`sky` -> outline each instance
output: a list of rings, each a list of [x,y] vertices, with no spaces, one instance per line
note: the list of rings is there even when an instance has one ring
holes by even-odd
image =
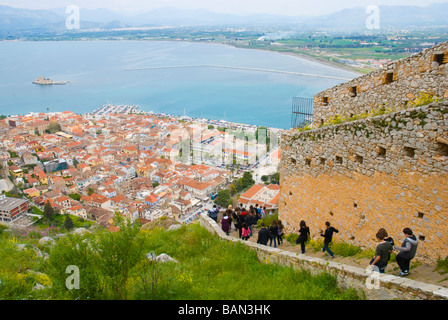
[[[81,8],[93,9],[98,8],[107,8],[113,11],[128,15],[140,13],[163,7],[174,7],[184,9],[205,9],[220,13],[227,13],[243,15],[261,13],[278,14],[294,16],[307,15],[321,15],[339,11],[345,8],[362,7],[386,5],[408,5],[425,6],[434,3],[447,3],[448,0],[0,0],[0,4],[9,5],[13,7],[33,9],[63,8],[71,5],[75,5]]]

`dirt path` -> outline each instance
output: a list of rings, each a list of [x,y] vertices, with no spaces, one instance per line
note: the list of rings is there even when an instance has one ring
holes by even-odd
[[[441,274],[437,271],[435,271],[435,265],[429,265],[414,261],[411,261],[411,265],[410,272],[407,278],[417,281],[442,286],[448,288],[448,274]],[[366,268],[369,264],[371,258],[342,257],[342,256],[335,255],[332,261],[361,268]],[[294,252],[300,252],[300,245],[294,245],[283,239],[283,243],[277,246],[278,249]],[[321,251],[314,252],[311,248],[307,247],[305,253],[306,256],[317,257],[328,261],[331,257],[328,254]],[[400,271],[397,262],[390,262],[387,267],[385,273],[397,276]],[[254,228],[252,237],[247,241],[257,242],[259,228]],[[230,235],[231,236],[238,238],[238,231],[234,229],[233,223]]]

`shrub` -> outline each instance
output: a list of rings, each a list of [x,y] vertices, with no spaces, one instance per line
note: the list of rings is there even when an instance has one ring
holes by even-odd
[[[436,270],[442,273],[448,273],[448,256],[444,258],[446,259],[440,259],[437,261],[437,265]]]

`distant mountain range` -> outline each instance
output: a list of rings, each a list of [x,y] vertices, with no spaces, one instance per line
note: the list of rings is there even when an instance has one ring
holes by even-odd
[[[85,30],[94,28],[105,29],[112,29],[128,27],[169,26],[175,27],[182,26],[240,25],[293,24],[300,26],[313,28],[354,29],[365,29],[365,21],[370,14],[366,12],[366,7],[358,7],[351,9],[346,9],[330,14],[319,16],[286,16],[266,14],[260,14],[241,16],[229,14],[221,14],[202,9],[198,10],[189,10],[167,7],[131,16],[127,16],[105,9],[80,9],[80,27]],[[41,32],[66,32],[65,22],[69,14],[65,13],[65,8],[59,8],[47,10],[35,10],[16,8],[0,4],[0,32],[14,33],[18,31]],[[380,27],[443,26],[448,26],[448,3],[432,4],[425,7],[411,6],[380,6]]]

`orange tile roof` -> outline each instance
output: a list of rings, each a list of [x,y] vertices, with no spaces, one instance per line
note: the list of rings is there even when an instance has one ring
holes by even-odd
[[[257,185],[257,184],[253,186],[243,194],[239,197],[241,198],[245,198],[250,199],[256,195],[257,193],[263,189],[263,186],[261,185]]]

